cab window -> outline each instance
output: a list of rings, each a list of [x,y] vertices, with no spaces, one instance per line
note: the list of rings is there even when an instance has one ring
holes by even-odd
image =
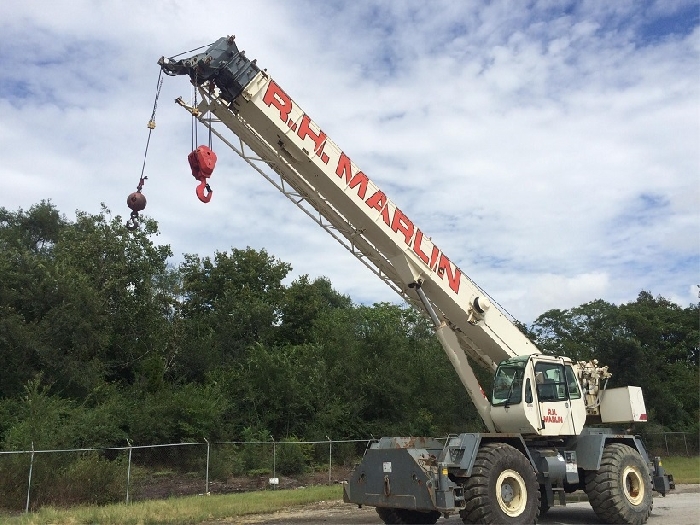
[[[579,399],[581,396],[581,394],[576,376],[573,370],[572,366],[568,365],[565,368],[566,379],[568,386],[569,394],[571,399]]]
[[[564,366],[558,363],[538,362],[535,366],[535,370],[536,388],[539,402],[563,401],[567,399],[566,388],[566,382]]]
[[[494,384],[492,402],[493,406],[502,405],[514,405],[520,403],[522,399],[522,393],[524,370],[522,367],[507,366],[500,366],[497,371],[494,380]]]
[[[529,404],[533,402],[533,397],[530,378],[527,378],[525,388],[525,402]]]

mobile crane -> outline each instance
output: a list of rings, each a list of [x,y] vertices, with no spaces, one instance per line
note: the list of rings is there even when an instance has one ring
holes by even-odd
[[[565,494],[583,488],[596,514],[607,523],[645,524],[653,506],[652,490],[665,494],[675,486],[657,458],[651,458],[639,437],[590,424],[627,424],[647,420],[640,387],[604,388],[610,373],[596,362],[573,362],[567,357],[542,354],[499,308],[351,159],[254,60],[250,61],[236,45],[234,37],[228,36],[215,41],[205,52],[177,60],[163,57],[158,62],[165,75],[188,75],[202,101],[189,105],[179,97],[179,103],[404,299],[431,319],[439,340],[489,432],[451,435],[442,440],[429,437],[384,437],[371,445],[343,488],[345,502],[375,507],[383,523],[431,523],[457,512],[465,523],[514,524],[534,523],[556,500],[565,505]],[[203,149],[189,154],[194,176],[202,181],[197,195],[205,201],[202,188],[212,169],[203,176],[196,159],[213,169],[211,150]],[[472,362],[495,372],[491,399],[486,398],[472,369]]]

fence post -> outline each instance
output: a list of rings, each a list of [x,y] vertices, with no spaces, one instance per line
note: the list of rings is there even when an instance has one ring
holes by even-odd
[[[32,450],[30,460],[30,464],[28,480],[27,498],[26,500],[25,513],[28,513],[29,511],[30,496],[33,467],[34,458],[35,454],[34,446],[34,442],[32,440]]]
[[[132,447],[130,442],[127,438],[127,442],[129,446],[128,451],[128,462],[127,475],[126,498],[126,503],[128,506],[129,500],[130,477],[131,464],[132,456]]]
[[[271,438],[273,446],[273,478],[276,478],[276,443],[273,436],[271,436]],[[273,485],[273,490],[276,489],[276,485]]]
[[[330,437],[326,436],[329,442],[329,464],[328,481],[329,485],[332,484],[332,441]]]
[[[209,495],[209,475],[210,453],[210,443],[205,437],[204,439],[207,445],[206,467],[206,475],[205,490],[205,494]]]

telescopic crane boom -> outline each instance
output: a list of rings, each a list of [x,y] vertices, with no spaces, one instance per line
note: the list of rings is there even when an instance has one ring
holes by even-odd
[[[486,401],[465,356],[493,371],[502,360],[539,352],[535,347],[481,289],[364,173],[266,72],[261,70],[236,47],[233,37],[218,39],[205,53],[175,62],[164,58],[159,62],[164,72],[171,75],[187,74],[200,90],[202,102],[190,112],[203,117],[210,112],[241,139],[254,153],[281,177],[280,184],[310,205],[337,234],[343,237],[342,243],[386,281],[401,296],[427,313],[434,322],[441,342],[487,426],[493,430]],[[201,118],[210,127],[213,121]]]

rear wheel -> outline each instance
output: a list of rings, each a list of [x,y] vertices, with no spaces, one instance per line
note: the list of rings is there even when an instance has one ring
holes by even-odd
[[[464,488],[466,507],[459,513],[465,525],[473,523],[519,525],[536,523],[540,508],[540,493],[535,471],[527,458],[512,446],[502,443],[487,443],[480,448],[472,470],[472,475],[465,481]]]
[[[388,525],[397,525],[401,524],[410,525],[432,525],[436,523],[441,514],[437,511],[431,511],[425,512],[414,510],[395,508],[389,508],[377,507],[376,510],[381,520]]]
[[[590,503],[597,516],[608,523],[620,523],[630,525],[640,525],[646,523],[653,504],[651,481],[647,465],[642,459],[638,451],[627,445],[619,443],[611,443],[605,447],[599,471],[587,473],[585,477],[585,490],[588,495]]]

